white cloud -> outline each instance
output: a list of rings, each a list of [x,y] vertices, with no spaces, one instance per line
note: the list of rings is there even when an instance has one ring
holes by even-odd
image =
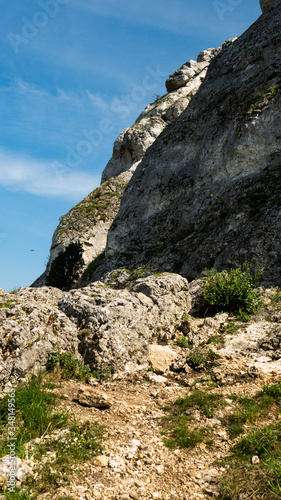
[[[11,191],[19,191],[46,197],[55,197],[76,200],[85,196],[92,190],[99,185],[99,177],[78,169],[72,169],[68,167],[58,169],[55,162],[50,161],[46,162],[26,156],[20,156],[0,149],[0,185]]]
[[[101,97],[100,93],[96,93],[94,94],[88,91],[86,91],[89,99],[92,105],[99,110],[108,112],[110,109],[110,104]]]

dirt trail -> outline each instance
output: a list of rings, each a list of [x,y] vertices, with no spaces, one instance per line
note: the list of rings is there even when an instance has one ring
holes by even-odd
[[[70,486],[60,489],[56,495],[52,495],[52,499],[56,500],[63,495],[68,495],[77,500],[90,500],[94,499],[111,500],[151,500],[155,499],[166,500],[196,500],[218,496],[217,478],[227,470],[223,467],[214,465],[214,461],[223,458],[227,453],[231,444],[227,433],[220,420],[223,411],[217,410],[212,419],[207,419],[195,411],[193,416],[202,425],[212,426],[214,433],[213,438],[214,442],[211,446],[201,443],[194,448],[170,450],[163,445],[163,437],[160,433],[163,429],[164,405],[187,394],[190,389],[170,380],[155,382],[145,380],[104,382],[97,386],[97,390],[101,390],[109,396],[113,403],[110,409],[102,410],[81,406],[77,400],[77,392],[81,387],[90,387],[74,381],[65,381],[57,392],[68,397],[61,405],[68,411],[73,412],[79,421],[89,420],[98,422],[106,427],[108,434],[104,447],[103,458],[94,459],[83,466],[83,472],[78,476],[74,475]],[[228,395],[233,394],[253,394],[262,387],[262,380],[254,382],[238,382],[231,386],[219,387],[210,390]],[[196,388],[205,389],[208,384],[198,382]],[[189,379],[188,384],[194,383],[194,379]],[[48,493],[41,498],[50,498]],[[231,406],[224,410],[229,411]]]

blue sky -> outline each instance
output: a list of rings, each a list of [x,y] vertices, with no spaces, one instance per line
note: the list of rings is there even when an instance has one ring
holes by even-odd
[[[257,0],[198,0],[192,3],[185,0],[98,0],[13,0],[0,4],[0,138],[0,286],[8,291],[23,286],[28,286],[43,272],[47,261],[52,235],[62,215],[100,184],[101,173],[111,155],[113,143],[121,130],[133,123],[146,104],[165,92],[165,79],[188,59],[195,59],[201,50],[219,45],[227,39],[242,34],[261,14]],[[93,144],[89,148],[89,136]]]

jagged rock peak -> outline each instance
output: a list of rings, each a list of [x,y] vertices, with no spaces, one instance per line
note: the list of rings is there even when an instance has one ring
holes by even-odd
[[[188,61],[184,64],[171,75],[169,77],[166,81],[166,87],[168,92],[171,92],[177,89],[186,85],[189,81],[193,79],[205,69],[207,68],[212,58],[219,54],[223,49],[232,43],[237,39],[234,38],[227,41],[219,47],[215,48],[210,48],[206,50],[201,51],[197,57],[197,61],[191,60]]]
[[[201,51],[198,56],[197,61],[189,60],[167,79],[166,84],[168,93],[162,96],[157,98],[155,102],[148,104],[136,121],[134,125],[122,131],[114,144],[112,157],[107,164],[102,174],[102,183],[111,177],[114,177],[125,171],[133,173],[144,156],[147,150],[168,125],[176,120],[187,107],[192,96],[196,94],[204,79],[209,65],[212,59],[235,40],[235,38],[225,42],[222,46]]]
[[[260,0],[260,6],[263,13],[273,4],[274,0]]]

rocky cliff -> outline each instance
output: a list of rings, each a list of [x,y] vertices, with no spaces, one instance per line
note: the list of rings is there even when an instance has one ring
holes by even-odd
[[[261,1],[264,15],[238,39],[228,41],[221,47],[201,52],[197,61],[188,61],[167,79],[167,95],[146,107],[134,125],[121,133],[114,144],[113,155],[103,172],[102,184],[62,218],[53,238],[50,261],[44,274],[34,286],[6,294],[0,288],[0,385],[6,398],[0,399],[0,498],[103,500],[184,500],[261,498],[271,500],[280,496],[281,293],[280,194],[280,104],[281,0]],[[244,270],[234,270],[235,282],[223,281],[210,291],[220,296],[219,311],[223,301],[224,313],[215,311],[211,300],[203,310],[202,293],[206,280],[198,277],[204,267],[233,268],[246,262],[254,269],[264,267],[263,285],[253,290],[258,281]],[[11,436],[17,427],[18,447],[13,473],[18,489],[14,494],[7,492],[11,459]],[[58,261],[66,274],[70,287],[41,286],[59,271]],[[102,452],[92,428],[101,429],[96,420],[110,430],[101,457],[91,451]],[[235,300],[244,296],[246,309],[232,308],[226,298],[230,282]],[[57,404],[56,410],[48,424],[41,420],[43,400],[46,396],[46,415]],[[80,247],[78,275],[68,249]],[[55,372],[29,377],[51,367]],[[224,272],[218,277],[229,279],[230,273]],[[205,277],[217,276],[213,269]]]
[[[92,192],[88,196],[61,218],[60,223],[53,235],[49,261],[45,272],[32,286],[43,286],[51,270],[52,264],[61,252],[65,252],[68,246],[74,242],[79,242],[82,247],[84,264],[80,269],[80,276],[85,268],[105,250],[108,231],[119,209],[121,199],[125,188],[142,159],[149,148],[168,125],[176,121],[181,114],[188,106],[191,99],[196,93],[205,77],[210,61],[233,41],[229,40],[220,47],[202,51],[198,56],[197,61],[189,60],[167,79],[166,85],[168,93],[156,99],[154,103],[148,104],[134,124],[121,132],[114,144],[112,157],[107,164],[102,174],[101,186]]]
[[[218,48],[200,52],[197,61],[188,61],[166,81],[168,94],[147,106],[134,125],[121,133],[114,145],[113,154],[104,171],[101,185],[63,217],[54,235],[50,261],[42,285],[52,272],[52,265],[61,252],[65,252],[72,242],[80,242],[85,262],[79,271],[78,289],[65,294],[50,286],[34,293],[29,289],[18,292],[15,297],[3,294],[0,310],[3,327],[1,377],[3,382],[13,375],[27,372],[33,368],[46,366],[49,352],[56,348],[71,351],[78,356],[82,354],[93,369],[108,365],[113,372],[134,371],[139,366],[146,366],[150,345],[168,343],[182,327],[183,316],[190,310],[188,281],[197,278],[205,267],[231,268],[249,261],[252,269],[264,267],[264,283],[280,285],[281,256],[280,233],[280,135],[279,126],[280,104],[281,0],[276,1],[239,39],[230,40]],[[60,337],[66,327],[69,336]],[[72,287],[77,287],[77,276]],[[88,264],[87,271],[80,275]]]
[[[276,1],[240,38],[224,48],[211,62],[204,81],[184,112],[173,123],[169,124],[149,149],[138,166],[122,198],[121,206],[108,234],[106,256],[109,262],[117,262],[123,266],[151,265],[154,269],[179,272],[189,279],[194,279],[206,267],[222,268],[238,266],[249,260],[253,269],[260,266],[265,269],[264,279],[269,283],[281,284],[280,207],[281,184],[280,127],[280,103],[281,39],[279,35],[281,26],[281,1]]]

